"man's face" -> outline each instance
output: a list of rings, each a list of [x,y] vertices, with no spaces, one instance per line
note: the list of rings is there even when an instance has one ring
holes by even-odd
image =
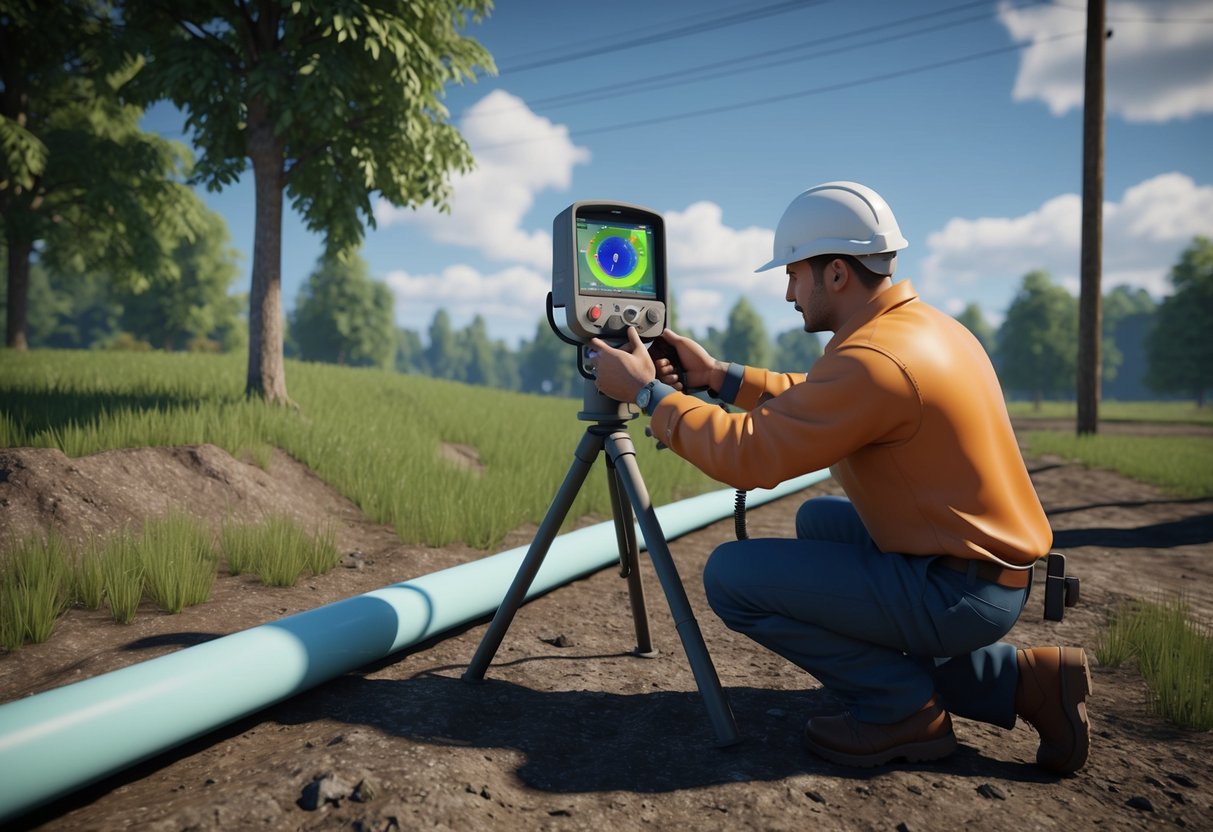
[[[824,289],[823,275],[814,273],[808,260],[801,260],[787,266],[788,283],[785,299],[793,304],[802,315],[806,332],[834,331],[830,294]]]

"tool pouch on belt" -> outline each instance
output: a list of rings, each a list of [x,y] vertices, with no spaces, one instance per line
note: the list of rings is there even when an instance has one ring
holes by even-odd
[[[1056,552],[1050,552],[1047,556],[1047,566],[1044,599],[1044,619],[1054,621],[1062,621],[1065,608],[1074,606],[1079,602],[1080,586],[1079,578],[1065,575],[1065,556]]]

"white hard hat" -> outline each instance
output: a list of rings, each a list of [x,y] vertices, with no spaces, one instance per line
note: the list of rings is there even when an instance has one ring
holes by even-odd
[[[908,246],[888,205],[882,197],[870,188],[854,182],[837,181],[818,185],[803,192],[790,203],[780,220],[774,235],[773,258],[755,271],[760,272],[822,254],[851,254],[874,273],[891,276],[895,267],[896,252]]]

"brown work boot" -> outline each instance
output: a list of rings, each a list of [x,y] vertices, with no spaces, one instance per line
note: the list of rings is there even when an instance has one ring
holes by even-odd
[[[939,705],[937,696],[933,696],[920,710],[900,722],[889,724],[861,722],[848,713],[834,716],[811,718],[805,727],[803,741],[807,748],[830,762],[848,766],[865,767],[879,766],[900,757],[912,762],[940,759],[952,753],[957,745],[949,714]]]
[[[1084,700],[1091,693],[1092,685],[1087,658],[1084,649],[1075,647],[1047,647],[1017,650],[1019,675],[1015,697],[1016,713],[1035,728],[1040,737],[1036,761],[1041,767],[1059,774],[1072,774],[1084,765],[1089,752],[1090,727]]]

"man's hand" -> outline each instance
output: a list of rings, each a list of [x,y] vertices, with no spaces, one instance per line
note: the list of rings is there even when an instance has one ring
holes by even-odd
[[[627,327],[628,343],[621,349],[614,348],[597,337],[588,342],[596,353],[591,358],[597,378],[596,385],[602,393],[619,402],[634,402],[639,389],[657,376],[654,364],[635,327]]]
[[[666,328],[660,337],[677,352],[679,362],[684,370],[688,385],[693,389],[709,388],[718,391],[723,384],[728,364],[714,358],[700,345],[691,339],[679,335],[672,330]],[[677,384],[677,372],[669,362],[665,361],[665,366],[659,361],[656,367],[658,380],[680,389],[682,384]]]

